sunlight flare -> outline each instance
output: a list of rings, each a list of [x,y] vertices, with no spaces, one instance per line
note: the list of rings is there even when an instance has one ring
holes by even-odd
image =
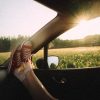
[[[66,32],[59,37],[64,40],[67,39],[71,40],[70,39],[72,40],[77,39],[81,39],[89,35],[100,34],[100,17],[95,18],[90,20],[82,19],[81,18],[77,25],[78,26],[74,27]]]
[[[87,21],[86,19],[82,19],[77,23],[80,25],[84,25],[88,22]]]

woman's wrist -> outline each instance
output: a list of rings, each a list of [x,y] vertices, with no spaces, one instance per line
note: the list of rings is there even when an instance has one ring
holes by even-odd
[[[25,74],[20,72],[17,70],[15,70],[14,73],[14,74],[22,83],[25,79]]]
[[[21,82],[25,80],[27,73],[32,71],[32,66],[29,64],[23,63],[21,66],[14,71],[14,74]]]

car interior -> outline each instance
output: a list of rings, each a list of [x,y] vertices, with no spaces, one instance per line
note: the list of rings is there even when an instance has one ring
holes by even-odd
[[[51,95],[59,100],[91,100],[89,99],[95,100],[99,100],[100,98],[100,67],[84,68],[72,68],[64,70],[54,69],[50,69],[48,65],[48,46],[51,41],[71,28],[77,24],[78,23],[73,23],[74,17],[78,17],[76,15],[85,13],[88,17],[88,20],[95,18],[100,16],[100,9],[99,4],[100,6],[100,1],[98,0],[34,0],[37,2],[44,5],[49,8],[52,9],[58,13],[56,17],[48,23],[31,37],[30,36],[30,40],[33,40],[34,46],[34,47],[32,50],[32,54],[34,54],[40,50],[42,47],[44,51],[43,53],[44,57],[43,59],[45,60],[40,60],[40,64],[38,64],[38,61],[36,62],[38,67],[37,69],[33,69],[33,70],[38,78],[42,83]],[[32,100],[32,98],[31,96],[26,89],[22,84],[20,81],[18,81],[12,73],[8,73],[7,68],[8,70],[9,60],[9,59],[6,61],[1,65],[0,66],[0,89],[4,90],[0,92],[0,94],[3,94],[2,96],[0,95],[0,98],[4,98],[1,100],[7,100],[7,98],[12,97],[12,100],[13,100],[13,97],[16,100],[24,100],[24,99],[28,100]],[[5,85],[5,88],[3,88],[3,85]],[[9,85],[10,83],[11,87],[9,87]],[[83,11],[84,9],[85,11],[85,12]],[[41,38],[41,39],[38,38],[42,37]],[[98,11],[97,9],[98,7]],[[8,87],[7,85],[8,83]]]

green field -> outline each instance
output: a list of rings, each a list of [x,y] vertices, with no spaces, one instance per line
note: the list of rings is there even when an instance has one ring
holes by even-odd
[[[83,47],[71,48],[55,49],[49,49],[49,55],[54,55],[59,57],[59,65],[58,69],[65,69],[71,67],[79,68],[88,67],[93,67],[100,66],[100,46],[98,47]],[[35,62],[38,58],[43,57],[43,50],[40,50],[40,51],[35,54],[34,54],[33,58],[33,62]],[[0,53],[0,64],[6,59],[7,59],[10,54],[11,53]]]
[[[59,65],[58,69],[65,69],[69,67],[81,68],[86,67],[93,67],[100,66],[100,46],[98,47],[83,47],[71,48],[55,49],[50,49],[49,51],[49,55],[55,55],[59,57]],[[43,57],[42,52],[44,51],[40,50],[37,54],[34,55],[35,60],[41,56],[42,57]]]

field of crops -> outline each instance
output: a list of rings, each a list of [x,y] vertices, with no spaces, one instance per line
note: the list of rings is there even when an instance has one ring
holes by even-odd
[[[49,49],[49,55],[54,55],[59,57],[59,64],[58,69],[64,69],[73,67],[78,68],[89,67],[93,67],[100,66],[100,47],[81,47],[77,48],[71,48],[55,49]],[[4,63],[5,58],[6,60],[10,54],[11,53],[0,53],[0,65],[3,61]],[[43,57],[43,50],[41,50],[33,56],[33,62],[35,62],[38,58]]]
[[[80,47],[78,48],[71,48],[55,49],[50,49],[49,51],[49,55],[55,55],[59,57],[59,64],[58,69],[64,69],[73,67],[78,68],[89,67],[93,67],[100,66],[100,47]],[[41,56],[43,56],[42,53],[43,51],[41,50],[34,56],[35,60]]]

